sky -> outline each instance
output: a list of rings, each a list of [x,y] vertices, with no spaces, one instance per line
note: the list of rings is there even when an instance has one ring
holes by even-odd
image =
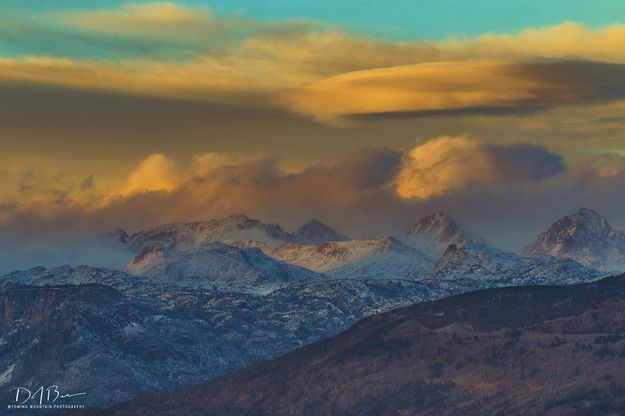
[[[0,271],[43,263],[118,262],[116,255],[92,244],[98,235],[119,227],[132,231],[161,223],[207,219],[239,212],[291,228],[315,217],[354,237],[397,233],[432,211],[443,210],[500,247],[518,252],[552,221],[585,205],[605,215],[612,224],[625,229],[625,11],[620,1],[448,1],[246,1],[240,0],[163,2],[7,0],[0,4]]]

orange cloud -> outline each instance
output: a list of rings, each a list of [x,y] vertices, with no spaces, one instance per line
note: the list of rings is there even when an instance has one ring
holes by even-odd
[[[85,47],[89,47],[88,37],[121,33],[144,40],[156,37],[155,48],[170,36],[185,52],[176,59],[136,59],[128,58],[113,60],[70,59],[51,56],[0,58],[0,79],[129,93],[202,100],[249,102],[269,102],[268,96],[278,94],[277,103],[322,120],[331,120],[352,114],[450,110],[489,107],[514,107],[529,100],[568,102],[581,96],[570,84],[547,82],[533,75],[515,73],[504,68],[539,62],[545,59],[576,59],[607,63],[625,63],[625,25],[614,25],[596,29],[570,23],[549,27],[528,29],[517,34],[488,34],[476,37],[430,42],[424,41],[391,43],[342,32],[338,29],[308,22],[262,23],[235,17],[215,17],[207,8],[183,6],[168,2],[130,3],[117,8],[68,13],[46,17],[88,35]],[[606,74],[589,72],[585,75],[596,84]]]
[[[523,144],[500,146],[482,143],[464,136],[458,137],[443,136],[428,141],[413,148],[405,157],[401,168],[395,181],[395,187],[398,195],[405,199],[426,199],[456,191],[478,184],[483,185],[493,185],[535,181],[561,172],[565,169],[561,158],[542,147]]]
[[[159,191],[170,191],[174,189],[178,186],[180,180],[178,171],[174,163],[162,154],[152,154],[140,163],[138,167],[132,172],[121,186],[115,193],[123,197],[127,197],[134,194],[141,193]]]
[[[624,99],[623,88],[625,84],[625,66],[608,64],[570,61],[533,63],[489,61],[452,61],[400,66],[352,72],[332,77],[284,92],[277,100],[279,104],[324,121],[330,121],[341,117],[395,113],[424,113],[469,110],[480,110],[484,111],[535,108],[556,104],[585,103],[592,100]]]

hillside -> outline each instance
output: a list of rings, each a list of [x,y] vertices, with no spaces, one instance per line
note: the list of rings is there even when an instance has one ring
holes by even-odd
[[[595,415],[622,414],[625,408],[625,275],[583,285],[559,287],[554,286],[489,289],[416,305],[367,318],[340,335],[295,351],[280,358],[229,374],[212,381],[189,386],[174,392],[157,393],[106,410],[82,413],[97,415],[308,415],[332,414],[349,415]]]

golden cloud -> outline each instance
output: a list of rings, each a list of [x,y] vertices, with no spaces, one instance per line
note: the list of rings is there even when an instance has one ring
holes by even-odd
[[[121,181],[98,194],[90,192],[78,193],[52,191],[40,192],[17,204],[4,210],[4,222],[9,223],[20,218],[62,219],[68,216],[78,216],[90,224],[96,216],[99,223],[114,227],[116,222],[125,223],[130,212],[135,216],[147,215],[158,223],[194,219],[210,216],[228,215],[233,212],[273,212],[280,210],[295,212],[307,211],[327,213],[360,210],[384,213],[386,208],[405,209],[404,200],[423,200],[463,191],[476,184],[489,187],[501,184],[534,183],[563,171],[562,158],[540,146],[524,144],[501,146],[487,144],[465,137],[439,137],[418,145],[405,154],[385,149],[373,149],[339,156],[296,172],[285,172],[278,167],[278,161],[271,159],[240,160],[224,154],[210,153],[198,156],[185,164],[177,163],[163,154],[154,153],[144,159]]]
[[[186,166],[181,166],[163,154],[159,153],[153,153],[140,162],[135,169],[130,172],[124,180],[107,191],[102,200],[91,206],[98,208],[109,204],[116,199],[123,199],[139,194],[154,192],[170,192],[189,183],[205,177],[219,167],[236,163],[237,159],[225,154],[211,153],[195,156],[190,164]]]
[[[621,99],[625,97],[625,65],[571,61],[542,62],[538,63],[487,61],[452,61],[420,64],[351,72],[312,83],[283,93],[277,100],[281,105],[324,121],[332,120],[345,116],[370,115],[392,113],[425,113],[468,110],[480,110],[484,111],[535,108],[555,104],[586,103],[593,100]]]
[[[538,181],[543,178],[562,172],[564,167],[561,157],[548,151],[544,147],[524,144],[501,146],[483,143],[464,136],[456,137],[442,136],[418,145],[407,153],[395,181],[395,187],[398,195],[405,199],[426,199],[467,188],[473,185],[491,185]]]
[[[123,197],[127,197],[134,194],[141,193],[159,191],[170,191],[177,187],[180,180],[178,171],[174,163],[162,154],[152,154],[140,163],[138,167],[131,173],[121,186],[115,193]]]
[[[449,111],[468,109],[515,108],[529,102],[567,103],[583,99],[588,83],[596,85],[606,73],[589,67],[585,79],[579,76],[570,82],[560,82],[557,72],[547,81],[542,74],[527,70],[526,64],[540,65],[545,59],[593,61],[599,63],[625,63],[625,25],[615,25],[594,29],[570,23],[549,27],[529,29],[516,34],[488,34],[476,37],[434,42],[383,42],[310,22],[260,23],[238,17],[214,17],[207,8],[186,7],[170,2],[130,3],[119,8],[68,13],[52,17],[91,37],[121,33],[142,38],[158,37],[155,48],[168,36],[181,43],[184,59],[130,59],[110,60],[70,59],[51,56],[0,58],[0,79],[128,93],[181,98],[185,99],[267,103],[270,95],[277,95],[275,103],[321,120],[334,120],[343,116],[403,112]],[[571,67],[560,66],[557,70],[565,75]],[[574,83],[581,80],[583,90],[579,93]],[[185,41],[192,47],[184,48]]]

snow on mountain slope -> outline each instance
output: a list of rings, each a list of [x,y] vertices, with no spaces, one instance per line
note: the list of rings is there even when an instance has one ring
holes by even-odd
[[[442,281],[446,281],[456,286],[459,291],[498,286],[538,284],[568,284],[586,282],[605,275],[597,270],[586,267],[570,259],[559,259],[552,257],[525,257],[495,249],[486,245],[458,246],[452,244],[439,259],[433,270],[426,278]]]
[[[438,257],[443,254],[450,244],[454,244],[459,247],[474,243],[478,243],[485,244],[485,241],[480,237],[463,229],[449,214],[442,212],[436,212],[421,219],[406,232],[401,238],[406,244],[434,257]]]
[[[116,231],[117,239],[126,244],[136,252],[148,247],[158,244],[167,249],[174,248],[184,249],[216,241],[222,241],[232,239],[247,239],[260,241],[270,246],[275,247],[290,239],[289,235],[277,224],[265,224],[258,220],[251,219],[242,214],[235,214],[225,218],[198,222],[169,224],[157,226],[128,235],[121,231]]]
[[[251,241],[259,243],[268,247],[275,248],[286,242],[292,242],[300,244],[318,244],[328,241],[343,241],[348,238],[318,220],[313,220],[301,226],[294,232],[285,232],[279,224],[267,224],[255,219],[251,219],[243,214],[234,214],[229,217],[198,222],[169,224],[156,226],[146,230],[139,231],[131,235],[120,229],[108,234],[112,238],[128,246],[136,253],[145,248],[158,244],[167,249],[175,248],[182,250],[217,241],[223,242],[236,241]]]
[[[319,281],[328,280],[326,276],[307,269],[279,261],[266,255],[259,248],[240,248],[218,242],[214,242],[201,246],[179,251],[165,248],[158,244],[144,249],[125,267],[128,273],[149,278],[150,282],[161,285],[209,289],[217,291],[226,291],[263,294],[293,284],[299,285]]]
[[[35,267],[28,270],[13,272],[0,277],[0,287],[4,287],[12,285],[35,285],[39,286],[54,285],[75,285],[100,284],[113,287],[119,290],[124,290],[141,284],[143,279],[139,279],[124,272],[120,271],[97,267],[85,266],[72,267],[65,265],[51,268]]]
[[[369,279],[415,279],[431,270],[433,265],[433,259],[393,238],[376,238],[361,240],[353,240],[338,242],[328,242],[318,245],[284,244],[272,252],[272,256],[288,263],[299,265],[318,272],[326,273],[336,278]]]
[[[625,232],[617,230],[611,227],[606,218],[587,208],[581,208],[576,212],[562,218],[555,222],[545,231],[539,235],[535,243],[526,248],[526,253],[533,256],[548,255],[563,258],[573,259],[587,266],[607,271],[625,271]]]
[[[356,280],[338,280],[285,287],[265,295],[241,293],[218,293],[174,287],[161,287],[155,292],[118,291],[101,285],[85,284],[74,286],[61,283],[81,276],[106,277],[110,271],[85,267],[77,268],[61,267],[53,269],[38,268],[27,272],[10,274],[14,284],[26,277],[59,281],[62,286],[39,285],[3,287],[0,292],[0,369],[15,368],[7,381],[13,386],[27,386],[42,378],[71,391],[88,391],[87,396],[79,398],[81,404],[94,405],[124,400],[156,390],[171,390],[186,384],[201,381],[289,351],[342,331],[363,317],[440,296],[420,283],[412,281]],[[9,403],[8,386],[2,396]],[[134,280],[138,278],[117,272]]]

